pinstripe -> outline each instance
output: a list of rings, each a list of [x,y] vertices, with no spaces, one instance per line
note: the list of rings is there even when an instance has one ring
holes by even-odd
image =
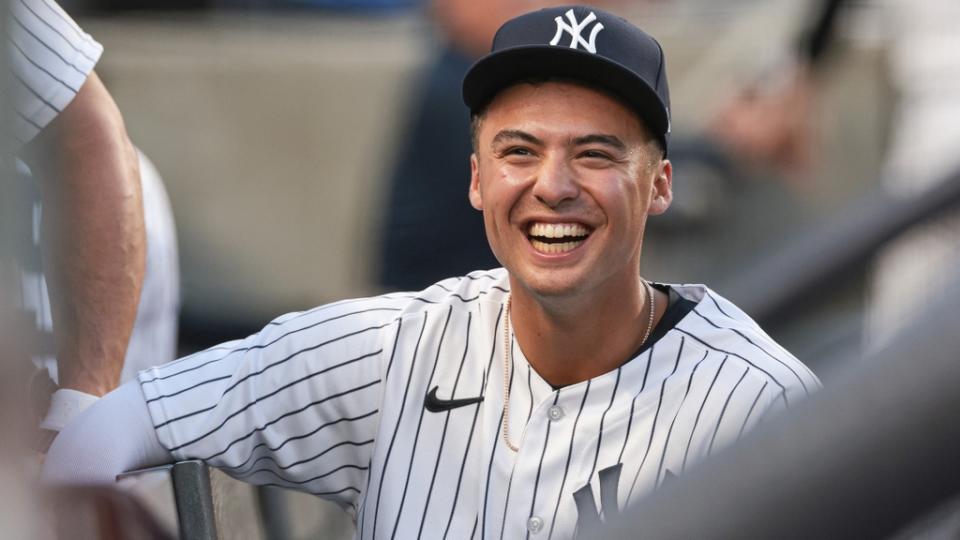
[[[721,307],[715,293],[711,291],[708,291],[706,296],[709,297],[713,304],[720,313],[729,319],[736,319],[725,312]],[[805,371],[808,376],[814,381],[816,381],[817,377],[810,368],[801,362],[797,361],[796,364]],[[781,347],[771,339],[770,344],[777,348],[781,353],[790,357],[790,353]],[[762,333],[762,329],[756,326],[756,329]],[[764,332],[763,335],[770,339]]]
[[[729,357],[725,357],[718,368],[705,395],[701,403],[689,436],[685,451],[681,468],[681,472],[684,472],[686,467],[690,447],[705,405],[711,394],[717,380]]]
[[[373,444],[374,440],[371,439],[362,441],[343,441],[330,446],[312,456],[284,465],[274,462],[279,470],[287,470],[292,468],[315,460],[338,448],[345,446],[350,446],[359,447]],[[267,472],[290,484],[303,484],[323,478],[346,467],[339,467],[332,471],[303,480],[294,481],[282,476],[274,470],[267,468],[255,469],[243,474],[236,474],[238,478],[248,477],[261,472]],[[358,465],[352,468],[361,468]]]
[[[411,474],[416,455],[419,440],[425,412],[425,407],[420,407],[419,417],[417,424],[416,434],[413,439],[413,445],[407,469],[403,492],[391,535],[391,539],[395,538],[403,511],[409,486]],[[450,305],[438,342],[437,351],[431,372],[427,380],[432,383],[434,379],[442,348],[452,314],[453,309]]]
[[[596,470],[603,438],[603,428],[607,415],[612,408],[617,392],[621,378],[622,366],[616,370],[616,378],[609,402],[601,417],[597,438],[597,443],[593,463],[588,478],[592,478]]]
[[[39,131],[44,128],[38,124],[31,119],[24,115],[18,110],[15,110],[15,114],[23,120],[28,123]],[[20,142],[26,142],[21,140]]]
[[[207,379],[200,382],[177,391],[166,394],[159,395],[145,400],[148,404],[162,399],[169,398],[211,383],[232,378],[232,375],[229,374],[218,377]]]
[[[12,39],[8,37],[7,42],[17,51],[18,51],[23,58],[41,72],[45,74],[53,80],[70,90],[75,94],[79,91],[79,87],[74,87],[59,77],[32,58]]]
[[[56,5],[51,3],[50,0],[43,0],[43,2],[52,14],[54,14],[64,25],[72,30],[81,41],[88,42],[91,40],[72,20],[65,16],[63,12]]]
[[[745,362],[769,377],[772,382],[778,386],[781,390],[785,389],[784,383],[782,383],[768,371],[759,366],[745,357],[741,355],[731,351],[724,350],[712,345],[699,337],[687,331],[677,327],[676,330],[696,340],[704,346],[717,352],[723,354],[737,358]]]
[[[317,307],[310,310],[289,315],[270,322],[266,326],[279,326],[285,324],[304,318],[331,310],[334,308],[356,303],[367,303],[370,299],[361,299],[347,300]],[[377,311],[401,311],[401,308],[391,307],[378,307],[376,308],[370,308],[349,312],[320,321],[315,324],[321,324],[353,315]],[[411,294],[404,298],[413,298]]]
[[[588,380],[583,395],[578,412],[573,425],[564,472],[561,481],[560,487],[557,494],[557,499],[548,535],[548,539],[552,537],[558,510],[560,506],[560,502],[565,484],[569,471],[571,460],[574,450],[574,444],[577,432],[577,427],[589,394],[591,384],[592,380]]]
[[[445,286],[441,281],[431,286],[439,288],[446,292],[451,293],[451,295],[463,301],[468,301],[461,296],[452,289]],[[495,285],[491,286],[490,290],[496,290],[505,293],[511,292],[508,289]],[[470,301],[475,300],[480,297],[491,293],[485,290],[486,291],[480,291],[475,298],[468,300]]]
[[[224,421],[224,423],[241,412],[258,402],[274,395],[301,382],[308,380],[316,376],[380,354],[379,350],[340,363],[310,374],[279,387],[273,391],[248,403],[242,408],[230,414]],[[210,409],[203,409],[177,417],[154,427],[158,428],[187,418]],[[236,383],[227,388],[220,396],[221,399],[240,382],[248,379],[252,376],[263,372],[273,366],[269,366],[258,373],[254,373],[246,376]],[[319,346],[314,346],[307,349],[302,350],[289,356],[287,360],[292,357],[317,348]]]
[[[168,449],[172,452],[196,443],[213,434],[220,430],[228,421],[259,402],[272,396],[292,386],[299,380],[284,386],[264,396],[255,399],[243,407],[228,416],[215,428],[206,432],[202,435],[172,448]],[[380,383],[379,379],[353,389],[328,396],[310,405],[323,403],[332,399],[335,399]],[[306,407],[296,410],[301,413]]]
[[[706,296],[708,297],[719,312],[725,317],[732,319],[731,315],[724,311],[716,299],[713,294],[709,293]]]
[[[260,344],[247,347],[225,349],[216,347],[162,367],[167,368],[175,367],[181,364],[183,360],[215,351],[228,350],[230,351],[222,357],[212,359],[199,365],[172,374],[156,377],[152,379],[141,381],[143,383],[149,383],[159,380],[166,380],[182,374],[197,370],[230,357],[234,354],[256,350],[265,350],[286,337],[315,328],[341,317],[336,317],[287,332],[265,344]],[[372,330],[382,329],[394,322],[387,323],[368,327],[329,339],[309,348],[303,349],[274,364],[267,367],[278,365],[303,352],[311,350]],[[238,384],[244,380],[239,380]],[[356,314],[361,312],[350,313]]]
[[[768,384],[768,381],[765,381],[759,392],[758,392],[751,405],[746,416],[744,417],[743,422],[738,432],[737,440],[741,437],[746,426],[750,418],[757,403],[762,395]]]
[[[533,410],[533,404],[534,400],[532,398],[533,394],[532,383],[532,374],[533,370],[531,366],[527,363],[527,381],[528,393],[531,397],[528,410],[527,422],[529,422],[532,416]],[[511,347],[514,346],[512,342]]]
[[[410,368],[396,424],[393,430],[388,448],[381,471],[376,503],[374,513],[374,520],[372,537],[376,538],[376,531],[378,523],[379,510],[383,488],[384,478],[385,480],[389,462],[403,416],[407,401],[409,391],[412,380],[413,371],[416,365],[417,353],[419,349],[428,320],[428,313],[423,313],[423,320],[413,353],[411,357]]]
[[[747,336],[737,329],[718,325],[694,308],[693,312],[715,328],[731,331],[754,347],[762,352],[768,357],[787,368],[799,381],[805,393],[809,395],[809,391],[802,377],[795,371],[791,365],[776,357],[763,348],[758,345]]]
[[[514,478],[515,468],[511,468],[511,473],[508,480],[503,511],[501,518],[500,529],[500,534],[499,538],[502,540],[504,537],[504,532],[506,523],[506,519],[512,488]]]
[[[676,413],[670,423],[665,441],[663,450],[657,470],[658,470],[657,479],[658,484],[663,473],[665,460],[676,421],[684,404],[692,386],[693,380],[696,373],[699,368],[708,357],[709,352],[705,352],[703,357],[694,367],[691,371],[684,394]]]
[[[498,279],[497,276],[492,276],[489,272],[479,271],[475,271],[467,274],[462,277],[474,281],[484,279]],[[508,290],[504,292],[509,292]]]
[[[350,333],[297,351],[276,362],[269,364],[260,370],[249,373],[240,378],[226,388],[221,394],[221,399],[245,381],[249,380],[285,363],[294,358],[307,352],[313,351],[330,344],[367,331],[373,328],[368,328],[355,333]],[[314,373],[305,377],[300,380],[305,380],[317,375],[331,370],[340,367],[378,355],[383,351],[379,349]],[[375,328],[378,329],[388,326],[388,324]]]
[[[49,102],[46,98],[40,95],[28,82],[24,81],[16,71],[17,70],[11,70],[10,72],[18,82],[36,98],[40,102],[58,114],[62,112],[62,109]]]
[[[396,353],[397,347],[400,341],[403,319],[402,317],[397,319],[397,330],[393,340],[393,346],[389,362],[384,373],[384,380],[389,380],[389,378],[394,361],[396,357]]]
[[[368,418],[380,411],[376,410],[357,416],[340,418],[323,424],[304,434],[288,437],[275,447],[271,447],[266,443],[259,443],[251,448],[247,458],[238,465],[220,466],[224,469],[240,470],[250,464],[252,469],[253,465],[262,460],[273,459],[269,454],[250,462],[258,449],[264,448],[272,452],[277,452],[289,443],[309,437],[328,427],[345,422],[351,422]],[[216,453],[200,459],[207,461],[220,456],[227,452],[235,444],[247,439],[256,433],[261,432],[281,419],[291,415],[287,413],[259,427],[254,429],[243,436],[228,443],[224,449]],[[305,408],[300,408],[295,412],[302,412]]]
[[[225,351],[234,351],[237,347],[230,345],[221,345],[197,352],[182,358],[178,361],[163,365],[153,367],[154,371],[159,371],[160,369],[173,367],[195,358],[214,352]],[[151,383],[155,381],[168,379],[177,375],[197,370],[208,365],[223,359],[223,356],[209,361],[197,366],[166,376],[159,376],[152,379],[142,380],[141,383]]]
[[[445,530],[443,538],[446,539],[450,529],[454,516],[466,465],[469,452],[472,447],[471,442],[472,442],[476,424],[480,410],[480,406],[475,409],[467,445],[467,449],[464,454],[459,473],[450,514]],[[485,374],[482,385],[481,395],[486,395],[486,387],[491,371],[492,364],[496,349],[498,330],[503,313],[503,306],[501,306],[493,326],[491,351],[487,365],[484,372]],[[486,504],[486,498],[484,501],[484,509]]]
[[[491,442],[491,448],[490,457],[487,462],[487,470],[481,524],[481,537],[486,539],[486,533],[487,511],[490,488],[491,473],[496,453],[499,447],[500,431],[496,431]],[[504,413],[501,411],[498,425],[502,426]]]
[[[419,539],[422,535],[424,526],[429,508],[434,486],[442,455],[448,427],[451,411],[447,410],[445,415],[444,424],[440,439],[438,450],[430,485],[428,489],[426,502],[425,502],[418,534]],[[456,392],[467,356],[469,349],[469,342],[470,330],[472,319],[472,313],[468,313],[466,329],[465,332],[466,340],[462,357],[454,382],[452,390],[452,396],[456,396]],[[439,348],[438,350],[438,360],[439,358]]]
[[[322,497],[336,495],[349,491],[353,491],[357,493],[361,493],[358,488],[352,486],[348,486],[339,490],[318,492],[319,491],[303,490],[306,492],[315,496]],[[262,486],[272,487],[287,488],[290,486],[283,484],[269,483],[261,484]]]
[[[490,487],[491,472],[497,450],[499,447],[499,443],[500,431],[498,430],[493,433],[493,438],[491,442],[491,450],[486,473],[486,479],[481,524],[481,537],[485,539],[486,535],[487,510]],[[499,333],[495,331],[492,336],[492,343],[490,361],[488,367],[488,378],[491,371],[493,358],[497,348]],[[502,408],[497,426],[502,426],[504,415]],[[507,387],[512,389],[512,375]],[[504,312],[501,307],[501,314]],[[502,324],[507,324],[504,320]]]
[[[721,424],[731,400],[737,389],[745,378],[749,371],[749,368],[745,368],[743,373],[729,393],[722,408],[715,427],[713,435],[708,446],[707,455],[711,455],[713,447],[716,437],[720,430]]]
[[[470,298],[465,298],[458,293],[450,293],[449,297],[458,299],[461,303],[470,303],[475,302],[481,298],[490,293],[486,291],[482,291],[475,296]],[[436,301],[417,296],[411,300],[420,301],[426,303],[435,304],[438,302]],[[510,292],[506,290],[501,288],[500,288],[496,288],[504,292]]]
[[[81,48],[76,47],[73,40],[67,37],[58,29],[52,25],[42,16],[32,9],[28,3],[24,0],[20,0],[20,3],[31,13],[37,18],[37,20],[63,39],[65,43],[77,52],[92,62],[96,62],[96,59],[91,57]],[[85,43],[89,43],[92,41],[89,37],[84,35],[80,32],[76,32],[78,37]],[[59,13],[54,10],[58,18],[62,18]]]
[[[536,506],[536,502],[540,484],[540,480],[544,461],[548,447],[551,424],[548,422],[546,425],[546,432],[543,444],[543,450],[541,454],[534,483],[534,488],[530,506],[530,515],[533,515]],[[561,389],[556,391],[553,403],[554,407],[556,405],[563,389]],[[530,533],[529,528],[526,533],[525,538],[529,539]]]
[[[80,75],[86,77],[87,75],[86,71],[82,70],[63,56],[56,50],[40,38],[33,32],[18,18],[14,12],[11,12],[11,17],[16,24],[25,32],[35,40],[42,46],[56,56],[67,66],[71,68]]]
[[[633,492],[636,486],[637,480],[641,471],[642,471],[650,452],[663,402],[664,395],[667,381],[676,373],[679,366],[685,341],[682,338],[676,358],[674,367],[672,373],[661,382],[658,402],[654,415],[649,438],[641,461],[636,474],[629,490],[626,503],[629,504]]]
[[[304,480],[293,480],[285,478],[274,471],[270,469],[264,469],[253,472],[264,472],[272,474],[289,486],[303,485],[311,482],[325,478],[345,469],[354,469],[363,471],[368,467],[354,464],[344,464],[329,471]],[[373,442],[372,440],[361,443],[359,445],[369,444]],[[348,443],[341,443],[337,446],[341,446]]]
[[[628,416],[628,422],[624,439],[618,458],[617,463],[623,463],[623,456],[628,443],[635,411],[636,399],[642,394],[646,387],[647,378],[649,374],[650,365],[652,361],[655,344],[652,344],[647,354],[647,361],[645,367],[645,371],[640,390],[635,395],[631,401],[630,413]]]
[[[501,523],[500,538],[502,539],[504,534],[504,530],[511,491],[515,468],[512,468],[510,477],[509,477],[508,482],[501,519]],[[512,367],[510,371],[510,379],[508,383],[508,387],[512,392],[515,371]],[[504,411],[501,415],[501,421],[498,425],[503,426],[503,417],[506,413],[506,405]],[[489,491],[489,486],[490,478],[488,473],[487,484],[487,488]]]
[[[365,529],[365,521],[367,505],[366,504],[369,499],[371,475],[370,472],[372,469],[372,457],[368,461],[368,465],[366,477],[366,482],[364,491],[361,493],[362,497],[362,501],[360,506],[359,515],[360,516],[359,525],[357,528],[358,533],[357,536],[362,537]]]

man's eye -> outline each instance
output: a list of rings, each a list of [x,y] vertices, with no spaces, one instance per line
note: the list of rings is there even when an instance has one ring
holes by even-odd
[[[523,147],[512,147],[507,149],[504,153],[504,155],[526,156],[530,156],[534,154],[527,148]]]
[[[601,151],[593,150],[586,150],[581,155],[585,158],[600,159],[609,160],[613,158],[606,153]]]

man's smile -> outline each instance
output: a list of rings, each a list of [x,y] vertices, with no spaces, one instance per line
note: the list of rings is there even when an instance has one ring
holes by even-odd
[[[583,244],[592,232],[590,228],[582,224],[574,222],[552,223],[533,221],[527,225],[527,236],[535,250],[544,254],[559,254],[571,251]]]

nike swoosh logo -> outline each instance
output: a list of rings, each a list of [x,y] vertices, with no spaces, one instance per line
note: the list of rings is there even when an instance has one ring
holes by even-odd
[[[470,398],[443,400],[435,396],[439,386],[434,386],[429,392],[426,397],[424,404],[427,411],[434,412],[441,412],[450,410],[465,406],[479,403],[485,400],[483,396]]]

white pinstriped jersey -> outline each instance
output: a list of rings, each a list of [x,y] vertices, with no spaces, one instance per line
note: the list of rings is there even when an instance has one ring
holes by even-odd
[[[13,78],[11,91],[15,112],[14,135],[21,144],[28,142],[67,106],[83,85],[103,52],[102,46],[86,33],[52,0],[10,0],[9,34],[6,40]]]
[[[581,523],[607,516],[742,434],[771,410],[788,406],[820,385],[806,367],[776,344],[734,305],[700,285],[670,286],[697,306],[644,352],[607,374],[556,391],[531,368],[519,346],[512,342],[514,367],[510,382],[510,434],[520,451],[510,451],[502,439],[504,356],[503,331],[504,305],[509,287],[506,270],[498,269],[443,281],[419,293],[397,293],[366,299],[345,301],[281,317],[256,334],[141,373],[141,383],[160,441],[177,459],[200,458],[245,481],[297,488],[338,501],[354,513],[361,538],[571,538]],[[439,412],[425,410],[425,397],[434,386],[441,400],[483,397],[483,401]]]

